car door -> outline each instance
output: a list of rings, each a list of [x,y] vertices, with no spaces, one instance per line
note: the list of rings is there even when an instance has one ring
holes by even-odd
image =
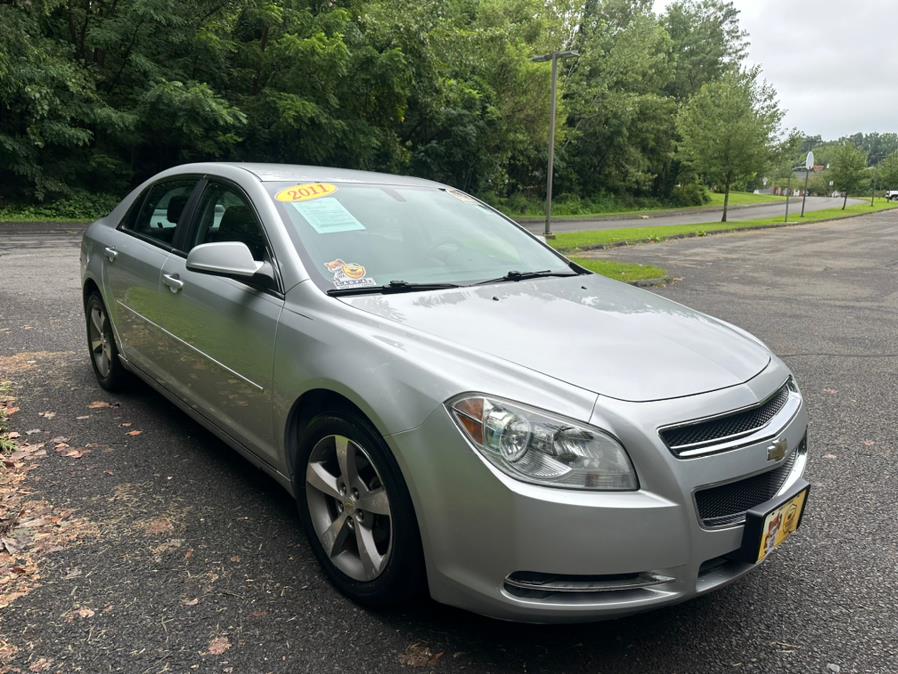
[[[187,270],[185,256],[174,254],[165,261],[162,273],[164,308],[160,321],[169,337],[169,376],[175,383],[176,393],[223,429],[270,462],[275,456],[271,409],[273,354],[277,324],[284,304],[283,294],[276,285],[265,287],[242,280]],[[195,245],[219,241],[241,241],[248,246],[256,259],[276,264],[261,223],[249,199],[237,185],[211,178],[205,186],[195,208],[187,251]]]
[[[160,362],[165,359],[164,342],[158,324],[161,311],[160,296],[161,271],[166,260],[174,249],[177,235],[183,232],[186,208],[199,181],[198,177],[189,176],[162,180],[148,187],[135,202],[119,226],[113,243],[101,251],[105,258],[103,283],[109,311],[118,336],[121,351],[127,360],[153,376],[159,372]]]

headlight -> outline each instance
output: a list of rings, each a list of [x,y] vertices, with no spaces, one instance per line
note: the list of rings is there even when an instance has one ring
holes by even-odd
[[[464,435],[493,465],[516,479],[548,486],[596,490],[634,490],[638,488],[635,472],[623,447],[610,435],[594,427],[508,401],[476,395],[464,395],[447,401],[446,405]]]

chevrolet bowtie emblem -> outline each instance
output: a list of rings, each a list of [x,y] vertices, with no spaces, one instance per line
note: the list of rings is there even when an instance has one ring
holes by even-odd
[[[767,461],[780,461],[785,457],[788,449],[788,441],[784,438],[778,438],[767,447]]]

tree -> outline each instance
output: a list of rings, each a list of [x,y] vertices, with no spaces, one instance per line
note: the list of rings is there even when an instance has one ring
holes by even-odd
[[[677,118],[677,125],[681,138],[679,153],[706,181],[715,184],[724,191],[724,204],[721,222],[726,222],[730,188],[737,182],[749,180],[769,164],[774,150],[783,113],[778,107],[773,90],[759,79],[759,69],[753,69],[748,71],[727,73],[721,80],[703,85],[696,95],[682,108]]]
[[[665,88],[676,99],[685,100],[697,92],[703,84],[719,79],[724,73],[740,65],[748,51],[747,33],[738,25],[739,12],[731,2],[723,0],[677,0],[668,6],[662,18],[662,23],[670,36],[672,48],[673,73]]]
[[[830,164],[830,173],[835,189],[844,193],[843,210],[845,209],[849,192],[857,190],[862,183],[867,162],[867,155],[848,141],[840,144],[833,153]]]
[[[878,166],[878,183],[886,190],[898,190],[898,151],[892,153],[882,160]]]

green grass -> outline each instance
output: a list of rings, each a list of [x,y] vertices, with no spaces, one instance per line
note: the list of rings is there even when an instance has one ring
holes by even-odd
[[[757,194],[746,192],[731,192],[729,198],[729,207],[759,205],[783,202],[784,197],[775,195],[763,194]],[[712,193],[709,194],[711,200],[706,208],[710,210],[714,208],[723,208],[724,196],[722,193]]]
[[[562,252],[605,248],[614,246],[663,241],[667,239],[699,236],[750,229],[784,226],[783,217],[723,223],[707,223],[690,225],[645,227],[598,231],[587,231],[558,234],[551,242],[556,249]],[[872,208],[869,203],[847,207],[844,211],[838,208],[807,213],[803,219],[796,213],[790,212],[789,224],[807,223],[838,219],[898,208],[898,203],[891,203],[878,198],[876,203]]]
[[[631,283],[650,281],[660,281],[669,277],[667,271],[661,268],[649,265],[634,264],[608,260],[577,257],[571,259],[583,267],[595,273],[620,281]]]
[[[722,208],[724,197],[722,193],[709,193],[710,200],[707,204],[681,207],[664,206],[638,207],[623,209],[607,209],[595,208],[589,212],[568,213],[563,203],[553,206],[553,220],[562,221],[582,220],[592,218],[637,217],[663,213],[696,212],[711,210],[716,210]],[[768,204],[781,202],[785,197],[769,195],[760,195],[744,192],[731,192],[729,204],[730,207]],[[532,220],[545,216],[541,206],[521,213],[506,213],[512,218],[518,220]]]
[[[93,221],[91,218],[77,218],[35,215],[31,214],[24,214],[11,211],[0,211],[0,225],[4,224],[33,223],[48,223],[75,224],[86,224]]]

